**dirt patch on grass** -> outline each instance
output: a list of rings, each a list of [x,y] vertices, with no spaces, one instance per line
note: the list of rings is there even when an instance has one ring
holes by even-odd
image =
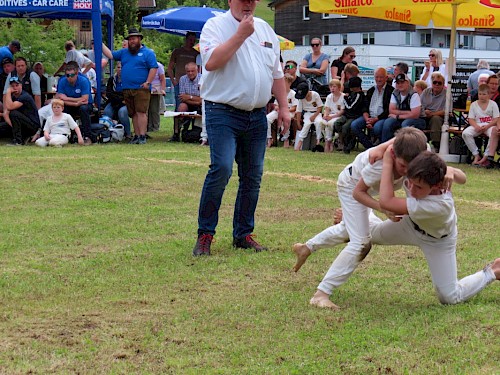
[[[285,177],[295,179],[303,180],[305,181],[321,183],[336,184],[337,180],[335,179],[330,179],[318,176],[306,175],[297,174],[293,173],[273,172],[264,172],[264,175],[274,176],[281,177]]]
[[[500,203],[496,202],[481,201],[462,199],[455,199],[456,203],[461,203],[469,205],[470,204],[475,206],[479,208],[482,208],[494,210],[500,210]]]

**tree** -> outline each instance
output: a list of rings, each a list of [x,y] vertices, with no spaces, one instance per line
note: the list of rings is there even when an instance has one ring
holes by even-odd
[[[125,36],[129,28],[138,25],[138,4],[137,0],[114,0],[114,31],[115,35],[120,36]]]

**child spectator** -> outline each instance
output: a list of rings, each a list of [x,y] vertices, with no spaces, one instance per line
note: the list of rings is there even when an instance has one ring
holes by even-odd
[[[462,136],[463,140],[474,157],[472,164],[475,165],[480,165],[482,162],[478,147],[475,142],[474,138],[483,134],[489,137],[491,137],[492,130],[496,127],[499,115],[499,109],[497,104],[490,99],[489,90],[489,86],[486,84],[481,84],[478,88],[478,100],[472,103],[470,107],[468,119],[470,125],[463,131]],[[486,156],[489,152],[489,141],[485,151]]]
[[[53,99],[51,103],[53,114],[47,118],[44,128],[43,127],[44,136],[40,138],[35,142],[37,146],[43,147],[50,146],[61,147],[67,144],[72,130],[74,130],[78,138],[78,144],[83,145],[84,141],[79,127],[72,117],[72,116],[66,113],[63,113],[64,103],[61,99]]]
[[[363,116],[366,109],[366,98],[361,88],[362,80],[360,77],[353,77],[349,79],[350,94],[344,97],[344,101],[345,113],[344,111],[345,121],[337,121],[335,124],[335,131],[339,133],[339,138],[338,151],[344,151],[344,153],[349,154],[355,144],[355,138],[352,140],[351,133],[351,123],[356,119]]]
[[[423,80],[417,80],[414,84],[414,88],[413,86],[414,91],[418,93],[419,96],[421,96],[423,91],[428,87],[427,83]]]
[[[294,82],[295,78],[289,74],[287,72],[284,77],[285,81],[287,96],[287,101],[291,119],[294,118],[298,103],[298,101],[295,97],[296,94],[294,90],[291,89],[291,84]],[[274,110],[267,114],[268,133],[267,134],[268,143],[268,147],[271,147],[273,142],[271,132],[272,123],[278,119],[278,111],[279,107],[276,99],[274,103]],[[282,134],[281,141],[285,142],[284,143],[284,147],[287,148],[289,147],[289,143],[290,129],[286,133]],[[281,124],[278,124],[278,135],[281,128]]]
[[[456,304],[471,298],[495,280],[500,280],[500,257],[488,265],[484,269],[457,281],[456,250],[457,232],[457,220],[452,193],[443,188],[444,177],[448,167],[438,155],[428,151],[421,153],[408,165],[407,178],[404,185],[408,197],[404,198],[395,197],[392,181],[393,177],[392,172],[394,164],[390,147],[384,155],[382,176],[380,188],[380,206],[384,209],[403,216],[402,220],[395,222],[388,221],[375,225],[372,231],[372,238],[374,243],[386,245],[411,245],[420,247],[425,256],[431,273],[432,279],[439,301],[443,304]],[[463,184],[466,180],[465,174],[460,169],[454,169],[454,181]]]
[[[331,94],[327,96],[324,108],[324,112],[322,122],[322,129],[325,139],[325,152],[332,152],[333,150],[334,123],[342,119],[345,107],[344,102],[344,96],[341,90],[341,82],[337,79],[332,79],[329,84]]]
[[[297,108],[297,120],[300,124],[302,113],[303,111],[304,121],[302,129],[298,135],[298,141],[295,146],[295,150],[301,150],[302,148],[303,141],[308,135],[311,125],[314,124],[316,131],[316,145],[320,145],[321,135],[321,125],[322,117],[321,112],[323,107],[323,103],[318,93],[314,91],[304,90],[302,86],[308,83],[301,83],[298,87],[296,97],[299,100]]]

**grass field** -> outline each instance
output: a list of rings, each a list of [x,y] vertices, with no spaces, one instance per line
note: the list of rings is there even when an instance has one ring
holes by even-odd
[[[305,240],[331,224],[333,208],[338,207],[335,182],[339,172],[355,155],[310,153],[273,148],[267,152],[261,197],[257,213],[256,239],[271,249],[258,254],[231,248],[232,211],[238,180],[232,177],[224,198],[212,257],[194,258],[190,255],[196,237],[198,200],[209,161],[209,149],[195,145],[167,143],[168,131],[163,130],[144,146],[118,144],[42,149],[35,147],[0,147],[1,214],[0,249],[0,374],[421,374],[498,374],[500,353],[500,283],[495,282],[472,300],[456,306],[441,306],[435,296],[425,260],[417,248],[376,246],[348,282],[331,297],[343,310],[335,312],[309,307],[309,300],[340,248],[322,250],[312,256],[297,275],[290,271],[294,263],[291,244]],[[498,191],[500,173],[461,165],[468,176],[468,184],[454,187],[459,223],[458,268],[460,277],[472,274],[499,255],[500,197]],[[171,129],[171,124],[163,124],[162,129]]]
[[[270,2],[270,0],[263,0],[258,2],[256,7],[255,14],[257,17],[261,18],[271,25],[274,29],[274,11],[269,8],[268,5]]]

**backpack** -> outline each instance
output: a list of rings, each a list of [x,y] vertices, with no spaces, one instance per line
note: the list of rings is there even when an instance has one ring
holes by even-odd
[[[104,116],[99,119],[99,123],[91,123],[91,138],[93,143],[106,143],[110,142],[112,138],[110,128],[113,124],[112,120],[108,116]]]
[[[109,129],[109,130],[111,134],[111,140],[114,142],[121,142],[123,139],[125,134],[124,131],[124,126],[121,124],[117,124],[110,128]]]
[[[462,137],[458,136],[453,136],[449,142],[449,152],[450,154],[459,155],[468,155],[468,149]]]

